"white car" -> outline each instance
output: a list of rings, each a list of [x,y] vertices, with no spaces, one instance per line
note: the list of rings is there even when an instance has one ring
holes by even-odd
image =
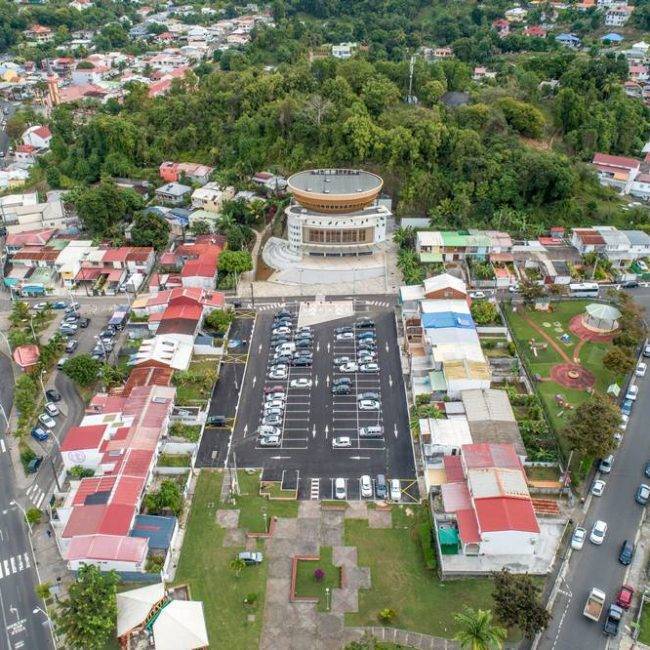
[[[42,413],[38,418],[39,422],[49,429],[53,429],[56,425],[56,421],[52,417],[46,413]]]
[[[332,440],[332,448],[348,448],[352,446],[351,442],[351,438],[347,436],[342,436],[338,437],[334,437]]]
[[[379,371],[379,367],[377,363],[368,363],[361,365],[359,369],[362,373],[374,373]]]
[[[390,482],[390,499],[393,501],[400,501],[401,495],[401,490],[400,481],[397,479],[392,479]]]
[[[285,369],[273,369],[268,374],[268,378],[275,380],[287,379],[288,375],[288,371]]]
[[[272,330],[272,336],[275,335],[287,335],[291,334],[291,330],[288,326],[282,326]]]
[[[571,547],[575,550],[580,550],[583,548],[586,537],[587,532],[585,528],[581,527],[576,527],[571,539]]]
[[[261,437],[258,444],[263,447],[276,447],[280,446],[281,442],[280,436],[276,435]]]
[[[336,340],[338,341],[342,341],[351,340],[355,337],[353,332],[344,332],[336,335]]]
[[[376,359],[375,356],[365,355],[358,357],[357,362],[362,365],[365,365],[374,363]]]
[[[373,489],[372,480],[369,475],[362,475],[360,479],[360,484],[361,496],[364,498],[371,498],[373,495]]]
[[[482,291],[473,291],[475,292],[470,292],[469,296],[473,299],[484,299],[488,296]]]
[[[339,357],[335,357],[333,360],[333,364],[336,365],[341,365],[352,361],[352,359],[348,356],[341,356]]]
[[[358,364],[353,362],[347,362],[338,367],[341,372],[356,372],[360,369],[359,368]]]
[[[519,291],[519,286],[517,285],[511,285],[508,287],[508,291],[511,293],[518,293]]]
[[[598,479],[592,485],[591,490],[591,494],[595,496],[602,496],[603,493],[606,486],[606,482],[602,480]]]
[[[607,523],[602,520],[597,520],[594,524],[589,538],[592,543],[598,545],[602,545],[605,539],[607,532]]]
[[[277,409],[283,409],[285,405],[284,406],[284,402],[285,401],[277,399],[279,400],[273,400],[267,401],[264,405],[264,410],[276,408]]]
[[[277,392],[273,393],[268,393],[265,397],[266,402],[268,403],[278,401],[285,401],[286,399],[286,394],[281,392]]]
[[[346,482],[344,478],[335,478],[335,499],[343,500],[347,498]]]
[[[263,425],[258,428],[257,432],[260,437],[265,437],[277,435],[278,436],[280,435],[281,431],[279,427],[268,425]]]
[[[284,415],[284,410],[281,408],[265,408],[263,414],[265,418],[269,416],[276,416],[280,417]]]
[[[49,416],[54,417],[58,416],[60,414],[60,410],[59,409],[54,403],[49,402],[47,403],[46,403],[44,408],[46,412]]]
[[[621,422],[619,426],[619,428],[623,431],[625,431],[627,427],[629,420],[629,416],[625,414],[621,414]]]
[[[640,362],[637,366],[635,371],[635,375],[640,377],[644,377],[646,375],[647,369],[647,364],[643,362]]]
[[[290,387],[295,388],[311,388],[312,384],[312,380],[308,378],[301,377],[290,381]]]
[[[638,385],[630,385],[626,394],[625,397],[626,400],[632,400],[632,401],[636,400],[638,395],[639,389]]]
[[[380,404],[377,400],[365,399],[358,402],[358,406],[360,410],[377,410],[380,408]]]

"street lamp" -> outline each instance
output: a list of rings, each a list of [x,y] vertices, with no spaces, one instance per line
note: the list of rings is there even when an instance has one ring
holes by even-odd
[[[326,610],[329,611],[330,609],[330,588],[328,587],[325,588],[326,598]]]
[[[43,380],[43,375],[48,373],[47,372],[44,368],[39,374],[39,379],[45,400],[47,403],[47,396],[45,386]]]
[[[15,506],[21,511],[28,526],[29,531],[31,536],[33,532],[32,526],[27,517],[27,514],[23,506],[22,506],[15,500],[11,500],[13,501],[10,501],[9,505]]]

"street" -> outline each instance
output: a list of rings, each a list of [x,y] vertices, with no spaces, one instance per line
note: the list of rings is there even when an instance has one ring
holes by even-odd
[[[539,644],[539,649],[566,650],[607,648],[609,638],[603,635],[602,626],[605,616],[597,623],[588,620],[582,613],[589,591],[595,586],[604,591],[607,596],[606,607],[615,599],[617,591],[625,581],[626,569],[617,559],[621,544],[625,540],[634,541],[639,525],[643,508],[635,502],[634,495],[640,483],[647,482],[643,474],[644,463],[650,459],[650,442],[647,431],[647,424],[650,420],[650,377],[638,378],[639,394],[627,427],[623,441],[616,453],[612,471],[609,475],[601,476],[607,483],[603,496],[593,498],[582,525],[590,532],[592,524],[600,518],[609,524],[607,538],[602,546],[596,546],[586,541],[583,550],[573,552],[552,611],[553,617]],[[629,291],[650,314],[650,291],[647,287]],[[630,626],[631,614],[626,614],[623,626]],[[623,627],[620,634],[626,634]]]

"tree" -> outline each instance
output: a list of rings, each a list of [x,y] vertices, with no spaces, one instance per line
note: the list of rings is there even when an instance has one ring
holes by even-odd
[[[618,374],[625,374],[631,371],[635,366],[636,362],[633,356],[624,348],[618,346],[614,346],[603,356],[603,365],[610,370]]]
[[[617,431],[621,421],[620,410],[610,399],[595,393],[577,407],[570,417],[565,432],[571,448],[589,457],[606,457],[615,448],[615,440],[614,435]]]
[[[234,317],[232,310],[213,310],[205,319],[204,324],[209,328],[217,332],[224,332],[232,321]]]
[[[93,358],[88,354],[82,354],[69,358],[63,365],[62,371],[80,386],[85,387],[89,386],[97,380],[102,365],[100,361]]]
[[[241,575],[242,571],[245,569],[246,565],[244,561],[238,557],[234,557],[228,565],[238,579]]]
[[[395,610],[387,607],[380,610],[377,615],[380,622],[388,624],[392,622],[396,618],[397,614]]]
[[[541,589],[528,574],[513,574],[503,568],[500,572],[494,574],[495,583],[493,595],[496,618],[508,627],[518,626],[527,639],[532,639],[539,632],[546,628],[551,617],[549,613],[540,601]]]
[[[471,303],[471,316],[478,325],[486,325],[495,322],[498,318],[498,311],[496,306],[491,302],[487,300],[478,300]]]
[[[170,480],[163,480],[158,490],[145,496],[145,508],[152,514],[163,514],[166,510],[170,510],[176,517],[180,516],[183,506],[183,497],[177,482]]]
[[[191,233],[197,236],[202,235],[210,234],[212,230],[210,225],[207,221],[203,220],[195,220],[190,227]]]
[[[315,581],[319,583],[322,582],[325,577],[325,572],[320,568],[318,568],[314,570],[313,576]]]
[[[153,246],[156,251],[160,251],[166,248],[169,240],[170,227],[168,222],[161,216],[152,212],[140,212],[135,216],[131,233],[131,240],[134,245],[139,246]]]
[[[454,637],[463,649],[476,650],[496,650],[503,647],[503,643],[507,636],[507,632],[504,628],[494,625],[492,621],[492,612],[488,610],[475,610],[469,607],[465,607],[464,611],[454,615],[455,622],[462,628]]]
[[[51,583],[47,582],[43,583],[39,583],[35,588],[35,592],[38,598],[42,600],[46,600],[50,598],[51,594]]]
[[[253,267],[251,254],[247,251],[234,251],[226,250],[219,256],[219,270],[228,273],[233,273],[238,275],[247,271],[251,271]]]
[[[68,472],[68,475],[71,480],[80,480],[83,478],[90,477],[94,476],[94,470],[78,465],[74,465]]]
[[[40,523],[42,516],[42,512],[39,508],[32,507],[27,510],[25,517],[30,526]]]
[[[67,647],[82,650],[98,650],[104,647],[114,633],[117,614],[116,595],[116,586],[120,579],[115,571],[103,572],[93,565],[84,565],[77,572],[77,579],[68,588],[68,598],[60,603],[58,610],[54,617],[57,633],[65,637]]]
[[[543,286],[526,278],[519,283],[519,289],[525,303],[531,303],[543,296],[545,292]]]

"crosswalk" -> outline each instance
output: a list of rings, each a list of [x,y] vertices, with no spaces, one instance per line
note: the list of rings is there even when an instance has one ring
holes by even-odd
[[[320,478],[311,478],[310,487],[310,499],[314,500],[318,500],[320,495]]]
[[[30,568],[31,564],[29,554],[25,552],[5,559],[0,560],[0,580],[14,574]]]
[[[26,491],[26,495],[29,499],[35,506],[35,507],[40,509],[42,504],[45,497],[45,492],[36,483],[32,483],[32,484]]]

